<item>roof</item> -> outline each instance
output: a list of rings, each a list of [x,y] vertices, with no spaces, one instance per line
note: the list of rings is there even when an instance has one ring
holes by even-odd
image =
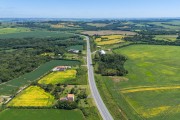
[[[106,54],[106,53],[104,50],[100,50],[101,55],[102,54]]]
[[[66,66],[58,66],[55,68],[59,69],[66,68]]]
[[[68,98],[73,97],[74,97],[74,94],[68,94],[67,98],[68,96]]]

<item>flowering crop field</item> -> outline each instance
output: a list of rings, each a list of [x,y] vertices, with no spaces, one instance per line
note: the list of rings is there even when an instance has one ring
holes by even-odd
[[[54,72],[53,72],[44,77],[37,82],[40,84],[53,84],[64,83],[70,80],[74,80],[76,77],[76,75],[77,71],[75,70],[66,70],[68,71]]]
[[[39,87],[35,86],[31,86],[25,90],[14,98],[13,100],[9,102],[7,106],[12,107],[39,107],[52,106],[54,102],[54,98],[51,94],[47,93],[42,89]]]
[[[96,41],[97,45],[109,45],[118,43],[123,42],[125,41],[123,40],[122,40],[124,36],[122,35],[107,35],[105,36],[101,36],[100,38],[96,38],[95,43]]]

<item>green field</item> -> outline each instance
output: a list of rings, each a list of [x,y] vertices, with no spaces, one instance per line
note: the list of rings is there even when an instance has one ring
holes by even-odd
[[[125,55],[128,59],[125,64],[125,67],[129,72],[127,76],[123,77],[111,77],[96,75],[96,82],[102,97],[112,114],[115,119],[124,118],[134,119],[137,120],[141,119],[156,120],[165,120],[163,119],[172,120],[179,120],[180,108],[180,80],[179,82],[180,74],[179,75],[180,67],[180,62],[179,64],[180,58],[179,56],[180,52],[180,47],[176,46],[171,46],[149,45],[133,45],[131,46],[125,47],[114,50],[115,53]],[[113,107],[117,105],[119,107]]]
[[[0,35],[3,34],[17,33],[24,32],[30,32],[30,29],[26,28],[1,28],[0,31]]]
[[[154,39],[157,40],[161,40],[173,42],[177,40],[178,35],[156,35]]]
[[[174,31],[180,30],[179,26],[176,24],[179,24],[179,21],[171,21],[173,22],[169,22],[169,25],[168,22],[150,22],[147,24],[154,25],[162,27],[161,29],[168,30],[176,30]],[[163,24],[163,23],[167,23],[167,24]],[[175,25],[170,25],[173,24]]]
[[[84,120],[84,117],[81,111],[79,110],[63,110],[47,109],[8,109],[0,113],[0,120]]]
[[[61,32],[57,32],[43,31],[33,31],[29,32],[24,32],[14,33],[4,34],[0,34],[0,39],[16,38],[28,38],[32,37],[39,38],[55,38],[66,39],[74,36],[74,34],[67,33]]]
[[[140,116],[140,118],[146,119],[159,120],[169,118],[169,117],[175,120],[179,118],[180,108],[180,101],[179,97],[180,91],[180,80],[179,82],[180,74],[179,75],[180,67],[180,62],[179,64],[180,58],[179,56],[180,52],[180,47],[176,46],[144,45],[132,45],[134,46],[125,47],[114,51],[115,53],[122,54],[128,57],[128,61],[124,64],[129,73],[124,80],[122,78],[116,79],[111,79],[111,81],[108,81],[108,86],[111,87],[111,93],[114,88],[118,89],[117,95],[123,99],[128,103],[121,104],[118,100],[118,102],[127,114],[127,116],[134,114],[136,116]],[[132,110],[132,113],[128,112]]]
[[[49,62],[48,62],[42,65],[35,70],[20,77],[16,79],[10,81],[6,83],[0,85],[0,95],[10,95],[17,91],[19,87],[25,86],[26,85],[35,80],[40,79],[38,78],[44,75],[48,72],[53,68],[60,65],[64,65],[75,66],[80,64],[81,63],[77,61],[63,60],[54,60]]]

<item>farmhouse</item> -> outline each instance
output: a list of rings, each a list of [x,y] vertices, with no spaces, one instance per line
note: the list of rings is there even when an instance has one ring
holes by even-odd
[[[74,101],[74,94],[68,94],[67,97],[61,98],[60,97],[60,101]]]
[[[52,69],[53,72],[58,71],[64,71],[71,68],[71,66],[58,66]]]
[[[101,50],[98,52],[102,55],[105,55],[107,53],[103,50]]]
[[[74,94],[68,94],[68,96],[67,97],[69,101],[74,101]]]
[[[80,50],[71,49],[67,51],[69,52],[76,53],[76,54],[80,52]]]

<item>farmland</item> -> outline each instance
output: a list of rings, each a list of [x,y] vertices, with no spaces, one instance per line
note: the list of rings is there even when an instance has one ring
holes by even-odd
[[[40,77],[46,74],[47,73],[53,68],[60,65],[66,65],[75,66],[81,64],[77,61],[59,60],[54,60],[52,61],[45,63],[47,64],[42,65],[35,70],[20,77],[5,83],[0,85],[0,95],[10,95],[16,92],[19,88],[20,87],[24,86],[31,83],[31,82],[36,80]]]
[[[67,120],[83,120],[84,118],[82,112],[79,110],[65,110],[49,109],[8,109],[0,113],[0,119],[3,120],[25,120],[23,119],[30,120],[42,120],[40,119],[47,120],[60,120],[58,119]]]
[[[123,42],[124,42],[123,37],[125,36],[119,35],[108,35],[110,36],[105,36],[97,37],[95,40],[95,41],[97,44],[98,45],[109,45],[118,43]]]
[[[54,72],[53,72],[44,77],[37,82],[40,84],[55,84],[62,83],[60,84],[65,83],[66,83],[71,80],[75,80],[76,76],[76,72],[77,74],[76,70],[66,70],[68,71]]]
[[[38,38],[54,38],[65,39],[71,37],[75,36],[74,35],[69,33],[57,32],[43,31],[33,31],[29,32],[24,32],[14,33],[4,34],[0,34],[0,39],[16,38],[29,38],[33,37]]]
[[[30,29],[26,28],[1,28],[0,31],[0,35],[3,34],[17,33],[24,32],[30,32]]]
[[[178,81],[180,77],[178,73],[179,69],[179,63],[180,57],[179,59],[178,55],[180,51],[179,47],[169,46],[145,45],[133,45],[131,46],[122,48],[115,50],[115,53],[122,54],[128,57],[128,61],[126,62],[125,67],[129,72],[129,74],[125,76],[126,79],[120,77],[115,79],[111,78],[106,78],[105,85],[110,86],[108,88],[114,99],[121,107],[125,112],[129,118],[136,118],[141,119],[139,118],[147,119],[158,120],[169,117],[173,119],[178,119],[179,109],[179,85],[180,83]],[[116,91],[112,90],[116,88]],[[163,52],[166,50],[166,53]]]
[[[35,86],[31,86],[25,90],[13,99],[13,100],[9,102],[7,106],[10,107],[45,107],[52,106],[54,102],[54,98],[51,94],[47,93],[42,89],[39,87]]]
[[[178,36],[179,35],[156,35],[154,39],[156,40],[160,40],[171,41],[169,42],[173,41],[176,41]]]

